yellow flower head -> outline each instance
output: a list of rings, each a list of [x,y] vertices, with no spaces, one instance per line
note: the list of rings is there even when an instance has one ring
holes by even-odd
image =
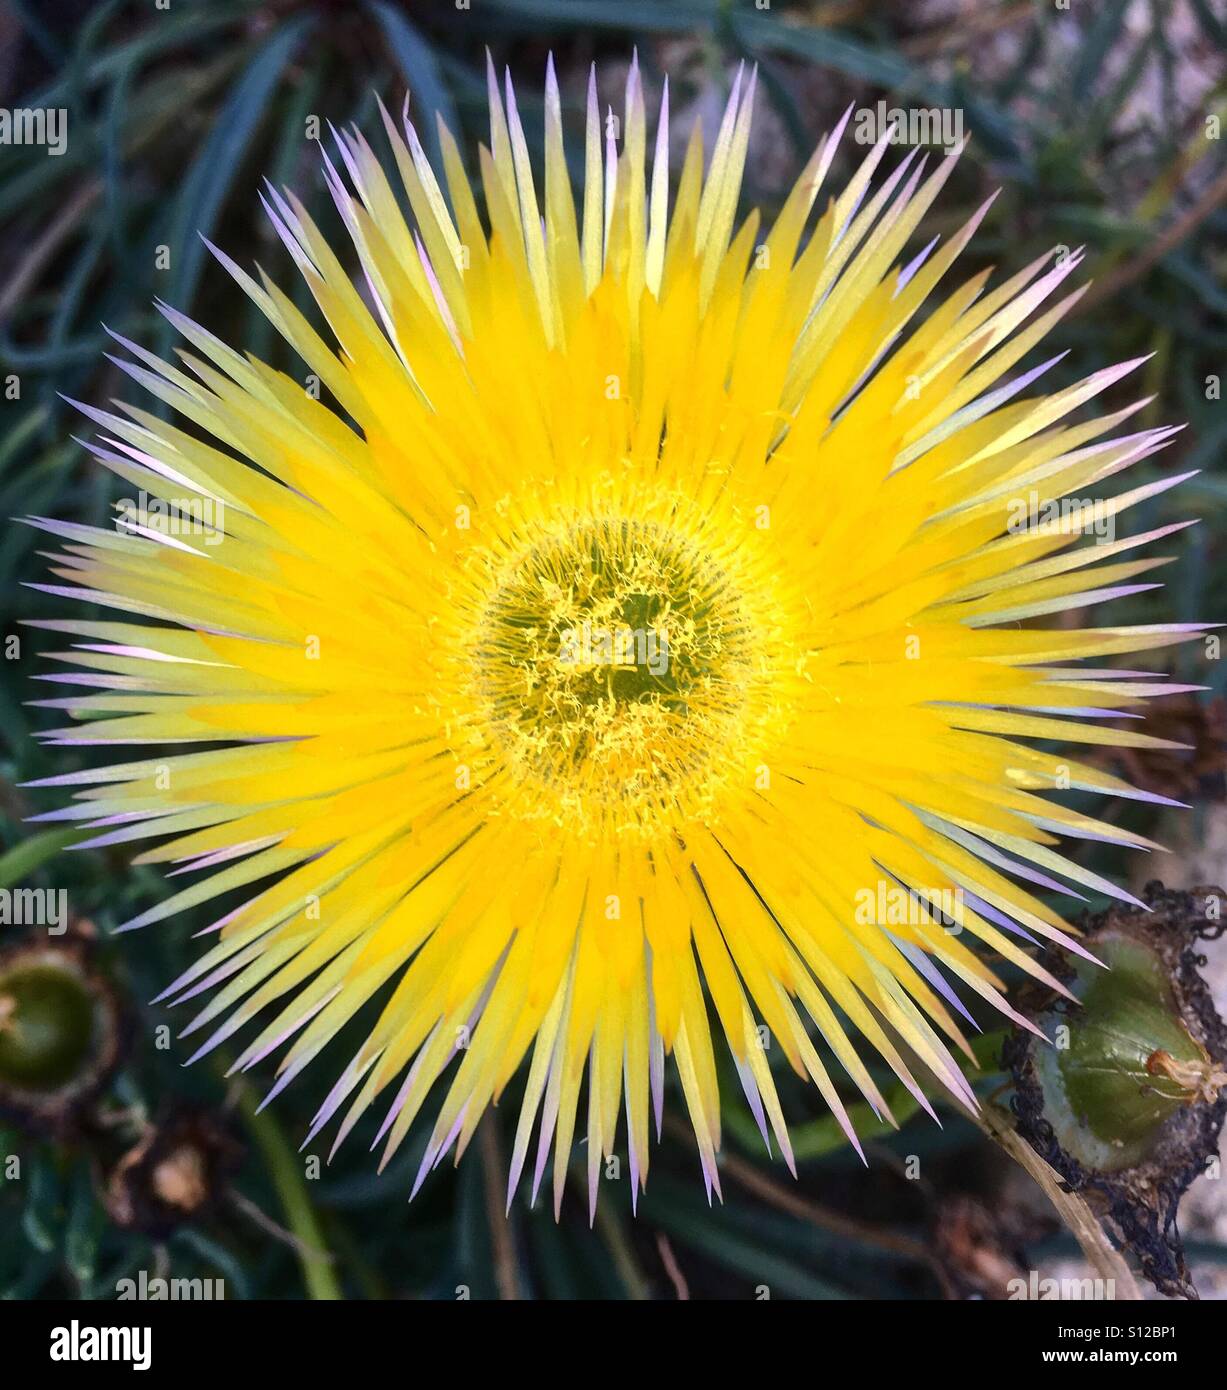
[[[472,1132],[528,1058],[508,1197],[533,1153],[534,1192],[551,1160],[556,1201],[582,1124],[593,1199],[602,1160],[625,1144],[633,1192],[647,1181],[650,1121],[672,1067],[681,1083],[709,1189],[720,1190],[716,1033],[722,1034],[756,1120],[792,1162],[772,1064],[811,1078],[850,1136],[842,1073],[886,1120],[891,1117],[851,1033],[918,1098],[934,1082],[968,1108],[976,1101],[951,1048],[969,1055],[953,980],[1018,1021],[975,944],[1061,989],[1024,945],[1078,946],[1036,889],[1119,891],[1061,855],[1059,836],[1144,840],[1060,804],[1065,788],[1144,795],[1051,747],[1051,740],[1143,747],[1160,741],[1097,722],[1174,687],[1084,661],[1186,640],[1189,627],[1043,627],[1020,622],[1125,594],[1156,561],[1127,554],[1170,529],[1116,539],[1114,518],[1177,478],[1101,499],[1097,485],[1164,445],[1171,430],[1113,434],[1131,410],[1075,423],[1073,413],[1136,365],[1111,368],[1050,396],[1026,393],[1045,368],[1009,374],[1078,296],[1055,297],[1080,258],[1043,256],[994,289],[950,274],[985,211],[905,264],[901,257],[957,160],[907,157],[883,177],[889,129],[841,191],[823,188],[845,121],[820,144],[768,234],[753,214],[734,230],[755,86],[739,74],[707,165],[697,127],[671,195],[667,88],[650,154],[643,88],[632,65],[620,131],[589,90],[582,208],[572,202],[555,76],[547,76],[545,170],[533,170],[511,87],[490,80],[491,144],[479,157],[484,219],[447,130],[440,169],[384,114],[397,168],[385,171],[360,133],[340,133],[325,175],[364,272],[361,290],[293,194],[268,189],[267,210],[336,340],[324,339],[277,286],[218,256],[307,364],[307,389],[166,308],[187,344],[176,367],[127,342],[129,373],[184,420],[82,407],[103,428],[93,453],[139,491],[112,532],[40,521],[68,540],[52,591],[122,610],[126,622],[48,622],[75,637],[73,695],[56,703],[90,723],[50,733],[54,743],[173,745],[171,752],[50,780],[79,787],[69,815],[101,828],[94,845],[157,840],[140,861],[211,872],[124,926],[136,929],[248,885],[252,896],[214,924],[215,943],[166,994],[208,1000],[187,1028],[206,1051],[260,1020],[234,1065],[246,1069],[281,1048],[279,1091],[373,998],[382,1010],[320,1109],[312,1136],[340,1115],[337,1143],[378,1100],[387,1161],[438,1084],[443,1094],[418,1180]]]

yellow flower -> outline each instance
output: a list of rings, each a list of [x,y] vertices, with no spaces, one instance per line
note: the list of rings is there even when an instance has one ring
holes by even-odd
[[[772,1063],[810,1077],[855,1142],[839,1092],[848,1081],[890,1118],[851,1032],[915,1094],[934,1081],[966,1107],[976,1102],[952,1049],[969,1055],[953,980],[1017,1019],[975,944],[1059,988],[1026,946],[1076,943],[1035,888],[1117,890],[1061,855],[1060,836],[1147,842],[1060,803],[1064,788],[1142,795],[1101,770],[1048,750],[1051,740],[1139,747],[1160,741],[1098,722],[1173,687],[1083,661],[1185,641],[1187,626],[1041,628],[1020,622],[1132,592],[1131,579],[1163,561],[1126,554],[1176,527],[1116,540],[1115,517],[1177,478],[1101,499],[1098,484],[1161,447],[1173,431],[1112,434],[1132,410],[1075,422],[1073,413],[1136,365],[1112,368],[1050,395],[1025,394],[1044,368],[1008,375],[1078,297],[1054,298],[1081,258],[1045,255],[991,291],[985,275],[944,283],[984,212],[901,267],[901,255],[956,163],[907,157],[882,179],[889,130],[841,191],[823,189],[844,123],[820,144],[768,234],[753,214],[734,230],[755,84],[738,76],[707,169],[696,127],[670,204],[667,89],[650,158],[642,86],[632,66],[620,139],[589,93],[582,208],[572,203],[554,72],[547,79],[544,184],[532,167],[510,85],[490,84],[491,151],[481,150],[484,221],[447,130],[439,172],[384,113],[397,168],[389,175],[360,133],[341,133],[325,175],[365,273],[362,293],[295,197],[269,188],[267,210],[336,339],[329,344],[278,287],[217,254],[308,366],[308,389],[166,308],[188,345],[179,368],[128,342],[130,374],[186,421],[83,408],[103,429],[93,453],[140,492],[111,532],[40,521],[69,540],[52,590],[134,614],[132,621],[46,623],[78,638],[66,710],[90,723],[50,733],[53,743],[181,745],[181,750],[49,780],[81,787],[67,815],[101,828],[95,844],[158,840],[138,861],[214,871],[124,926],[140,928],[249,884],[254,895],[214,924],[216,942],[166,993],[180,1001],[212,992],[188,1028],[206,1051],[260,1018],[235,1066],[248,1068],[283,1046],[278,1092],[374,997],[383,1009],[321,1108],[312,1135],[343,1111],[337,1143],[379,1098],[387,1161],[437,1084],[443,1094],[418,1181],[474,1128],[528,1059],[508,1199],[533,1151],[534,1191],[552,1157],[556,1204],[581,1124],[594,1203],[603,1158],[626,1146],[633,1192],[644,1184],[670,1066],[680,1080],[709,1190],[719,1190],[716,1032],[722,1034],[758,1123],[792,1161]]]

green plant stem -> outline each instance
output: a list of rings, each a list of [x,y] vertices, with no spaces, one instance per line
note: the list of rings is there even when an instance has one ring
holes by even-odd
[[[239,1097],[239,1105],[251,1133],[264,1158],[283,1210],[287,1226],[296,1239],[296,1248],[308,1296],[313,1300],[336,1301],[344,1297],[334,1271],[332,1257],[326,1248],[322,1232],[298,1160],[275,1120],[267,1112],[258,1112],[254,1097],[249,1087],[243,1085]]]

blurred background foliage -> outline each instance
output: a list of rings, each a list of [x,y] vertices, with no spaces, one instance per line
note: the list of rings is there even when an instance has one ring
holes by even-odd
[[[1190,422],[1174,446],[1142,465],[1149,475],[1200,467],[1196,480],[1153,501],[1133,529],[1200,514],[1205,524],[1182,536],[1166,588],[1117,603],[1116,622],[1222,617],[1227,567],[1227,413],[1216,384],[1227,367],[1227,146],[1217,127],[1227,105],[1227,7],[1219,0],[771,0],[471,0],[364,0],[8,0],[0,5],[0,81],[5,106],[67,109],[67,151],[0,146],[0,516],[39,514],[107,526],[119,484],[70,438],[84,424],[63,396],[97,403],[134,392],[106,358],[105,325],[165,354],[173,344],[154,297],[188,311],[223,338],[301,374],[263,320],[206,252],[200,232],[306,297],[256,200],[261,178],[292,185],[327,231],[340,234],[308,122],[358,123],[386,154],[375,97],[398,110],[406,93],[430,141],[437,113],[457,133],[471,172],[485,131],[485,51],[513,70],[529,139],[540,144],[545,56],[555,54],[575,156],[589,63],[599,62],[602,98],[617,107],[635,46],[652,96],[667,70],[678,136],[696,119],[713,128],[738,61],[758,63],[761,81],[745,200],[774,210],[814,144],[848,104],[955,109],[973,141],[926,232],[949,233],[992,188],[1004,189],[962,264],[1011,272],[1053,245],[1086,246],[1095,288],[1055,335],[1061,383],[1134,354],[1154,354],[1111,403],[1154,394],[1141,423]],[[624,1183],[607,1182],[593,1230],[578,1185],[559,1222],[519,1199],[504,1222],[501,1197],[514,1095],[483,1124],[477,1151],[406,1200],[432,1116],[381,1178],[358,1136],[315,1178],[295,1149],[327,1085],[325,1062],[257,1117],[253,1105],[272,1075],[266,1066],[236,1086],[211,1059],[185,1070],[186,1044],[158,1045],[166,1012],[147,1003],[188,961],[202,915],[111,942],[107,930],[165,894],[160,877],[109,852],[60,853],[75,832],[23,823],[57,801],[20,784],[85,765],[89,753],[36,745],[37,639],[19,620],[62,614],[63,604],[20,585],[43,577],[37,532],[5,520],[0,557],[6,661],[0,669],[0,886],[62,887],[96,963],[130,1012],[128,1059],[98,1095],[87,1124],[59,1137],[0,1124],[0,1290],[7,1296],[114,1297],[116,1281],[140,1271],[225,1279],[227,1297],[492,1297],[808,1297],[964,1295],[981,1246],[1056,1260],[1073,1243],[1029,1206],[980,1134],[959,1116],[908,1121],[896,1136],[853,1105],[871,1150],[868,1172],[848,1150],[814,1092],[780,1075],[785,1111],[795,1118],[799,1184],[765,1156],[731,1069],[726,1077],[725,1204],[709,1211],[691,1141],[670,1125],[636,1220]],[[1210,690],[1160,713],[1192,750],[1127,769],[1145,784],[1195,803],[1162,876],[1177,885],[1226,857],[1221,705],[1226,667],[1195,647],[1176,654],[1175,670]],[[186,1220],[167,1223],[120,1211],[117,1183],[144,1170],[132,1154],[169,1131],[228,1161],[193,1170],[207,1190]],[[1227,1228],[1210,1219],[1191,1252],[1211,1270],[1227,1259]],[[1083,846],[1089,866],[1129,871],[1106,845]],[[983,1092],[999,1087],[993,1036],[983,1039]],[[1155,834],[1155,814],[1136,804],[1110,811]],[[846,140],[835,182],[861,152]],[[907,1156],[919,1157],[921,1180],[907,1181]]]

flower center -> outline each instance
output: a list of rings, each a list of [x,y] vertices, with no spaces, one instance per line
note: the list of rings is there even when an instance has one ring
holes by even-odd
[[[621,830],[658,824],[663,814],[683,808],[698,813],[740,741],[748,684],[754,672],[752,633],[739,592],[725,571],[691,540],[652,522],[602,518],[542,537],[501,570],[471,648],[478,695],[488,729],[520,783],[517,808],[571,826]]]

